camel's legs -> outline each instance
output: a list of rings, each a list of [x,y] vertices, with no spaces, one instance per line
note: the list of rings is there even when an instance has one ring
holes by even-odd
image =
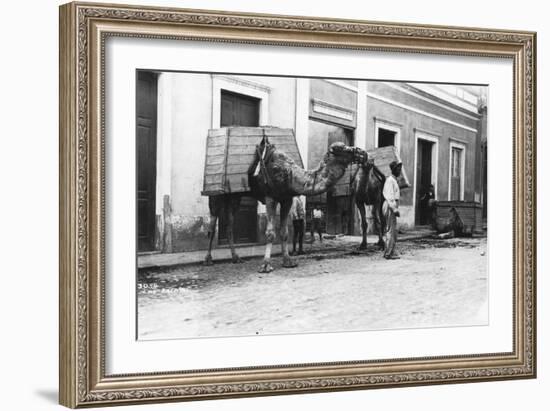
[[[381,202],[373,204],[372,209],[372,215],[374,223],[375,228],[378,232],[379,239],[377,245],[382,249],[384,249],[385,245],[383,237],[384,227],[384,221],[383,217],[382,212]]]
[[[215,214],[211,214],[211,218],[210,223],[208,235],[209,237],[209,245],[207,253],[204,262],[205,265],[212,265],[213,263],[211,253],[213,242],[215,235],[216,231],[216,227],[218,216]]]
[[[227,223],[227,229],[226,231],[228,240],[230,247],[232,258],[232,263],[239,263],[243,262],[239,257],[235,250],[234,241],[234,216],[238,211],[240,204],[240,196],[235,196],[230,199],[230,204],[227,204],[225,208]]]
[[[367,234],[368,224],[366,216],[365,204],[361,201],[357,201],[356,204],[360,214],[361,221],[362,237],[362,241],[359,247],[360,250],[366,250],[367,248]]]
[[[297,263],[290,257],[288,250],[288,220],[289,212],[291,208],[292,204],[292,198],[281,202],[280,217],[280,227],[281,243],[283,258],[283,267],[290,268],[296,267]]]
[[[274,270],[271,264],[271,256],[272,244],[275,238],[274,224],[274,220],[276,215],[276,208],[277,202],[270,197],[266,197],[266,210],[267,216],[266,239],[266,246],[264,258],[263,262],[259,270],[260,273],[268,273]]]

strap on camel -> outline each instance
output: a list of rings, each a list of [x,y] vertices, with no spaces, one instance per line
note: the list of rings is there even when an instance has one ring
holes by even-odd
[[[375,165],[373,165],[373,172],[374,172],[376,177],[383,183],[385,182],[386,178],[386,177],[382,171]]]
[[[359,164],[356,169],[351,179],[350,180],[350,184],[349,182],[350,188],[354,182],[359,170],[359,169],[363,166]],[[367,155],[366,153],[367,157],[364,162],[365,164],[368,160],[368,153]]]
[[[384,174],[377,166],[373,164],[372,169],[372,171],[377,179],[381,182],[384,183],[386,178]],[[362,166],[358,166],[350,180],[349,186],[350,185],[351,187],[355,180],[358,173],[359,169]]]
[[[270,144],[266,135],[264,129],[261,130],[263,135],[262,140],[260,144],[256,146],[256,152],[259,159],[258,163],[254,172],[255,177],[261,173],[264,179],[264,183],[270,186],[271,184],[271,180],[267,168],[265,164],[265,158]],[[260,152],[260,146],[264,146],[262,152]]]
[[[359,170],[361,166],[359,165],[358,165],[351,179],[350,180],[349,186],[350,185],[351,187],[354,182]]]

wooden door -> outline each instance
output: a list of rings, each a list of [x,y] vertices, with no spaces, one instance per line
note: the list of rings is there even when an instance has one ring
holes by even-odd
[[[138,71],[137,75],[136,102],[136,144],[137,192],[137,223],[138,251],[150,251],[154,249],[155,239],[155,227],[156,169],[156,152],[157,94],[157,78],[155,73]]]
[[[432,183],[432,153],[433,143],[429,141],[418,138],[417,149],[416,180],[415,197],[416,195],[415,224],[420,225],[428,224],[425,218],[425,214],[421,208],[421,197],[428,191],[429,187]]]
[[[240,126],[255,127],[259,126],[259,116],[260,100],[255,98],[222,90],[221,95],[221,119],[220,123],[221,127],[236,126]],[[241,203],[239,211],[235,217],[234,232],[234,238],[236,243],[248,243],[257,241],[257,201],[251,197],[245,196],[241,199]],[[219,231],[218,236],[220,244],[227,242],[226,230],[227,224],[223,215],[219,220]]]
[[[463,151],[461,148],[453,147],[451,151],[451,185],[450,190],[451,196],[451,200],[462,200],[461,196],[462,186],[462,157]]]

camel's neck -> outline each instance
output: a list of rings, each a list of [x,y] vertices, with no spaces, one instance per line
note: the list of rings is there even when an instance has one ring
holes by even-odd
[[[334,186],[339,179],[344,175],[346,168],[348,164],[344,162],[329,158],[328,160],[322,161],[317,169],[313,170],[303,170],[301,169],[293,170],[293,188],[297,194],[306,195],[315,195],[324,193]]]
[[[361,166],[361,172],[362,170],[360,177],[363,181],[363,182],[370,179],[375,182],[379,182],[384,183],[385,179],[385,177],[383,173],[374,165],[365,165]]]
[[[360,169],[358,173],[357,180],[361,186],[364,186],[366,182],[369,178],[370,172],[372,170],[370,167],[364,166],[360,166]]]

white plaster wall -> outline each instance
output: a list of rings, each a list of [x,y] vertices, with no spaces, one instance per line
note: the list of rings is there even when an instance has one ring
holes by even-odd
[[[208,199],[200,194],[202,189],[207,133],[211,127],[213,115],[220,115],[212,112],[212,78],[211,74],[186,73],[162,73],[159,79],[159,105],[158,128],[160,142],[158,155],[157,208],[159,213],[162,207],[162,195],[169,194],[171,198],[172,211],[175,216],[188,217],[208,216]],[[267,125],[294,129],[296,124],[296,79],[280,77],[234,76],[240,79],[258,84],[269,88]],[[167,163],[171,169],[169,176],[166,172]],[[171,150],[166,150],[167,142],[170,142]]]
[[[269,88],[268,114],[265,123],[259,125],[268,125],[285,128],[294,128],[295,122],[296,81],[296,78],[263,76],[258,76],[236,75],[235,78],[260,85]]]
[[[173,73],[161,73],[158,78],[157,88],[158,96],[157,121],[157,154],[156,197],[156,215],[162,215],[163,209],[163,199],[165,195],[170,195],[171,191],[171,161],[172,139],[172,116],[173,112],[172,107]]]
[[[172,77],[172,117],[171,188],[171,200],[173,214],[187,217],[208,215],[208,198],[201,196],[203,178],[207,133],[211,123],[211,115],[212,95],[211,91],[212,83],[211,76],[207,74],[174,73]]]
[[[262,82],[272,88],[270,95],[269,118],[270,125],[271,125],[283,128],[295,128],[296,116],[296,78],[268,77],[263,77]]]

